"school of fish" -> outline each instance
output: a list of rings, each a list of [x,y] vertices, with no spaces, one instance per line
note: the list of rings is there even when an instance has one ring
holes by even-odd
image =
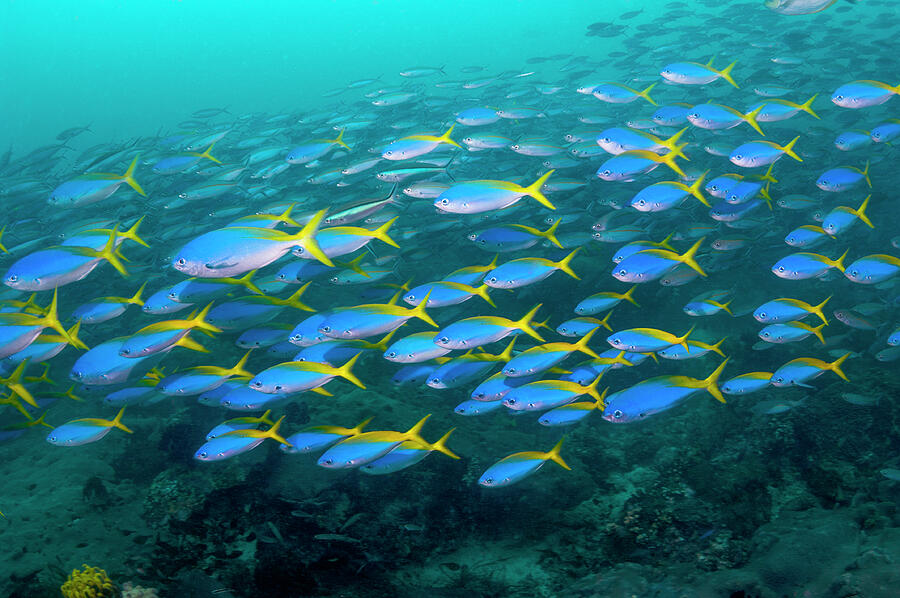
[[[569,427],[635,423],[665,427],[664,411],[692,409],[697,395],[740,405],[797,386],[814,391],[824,375],[855,389],[845,370],[848,358],[874,365],[900,358],[900,328],[893,322],[900,262],[889,184],[900,131],[900,83],[880,52],[878,14],[868,12],[873,35],[851,61],[818,50],[842,44],[841,27],[829,25],[831,1],[766,0],[756,23],[709,15],[703,27],[731,30],[697,46],[697,30],[679,30],[679,20],[703,10],[678,1],[602,55],[531,57],[521,70],[496,72],[486,67],[411,67],[392,77],[358,80],[324,94],[340,101],[315,111],[234,114],[224,109],[200,109],[172,133],[103,142],[73,153],[68,142],[90,137],[87,126],[61,132],[58,143],[0,159],[0,190],[4,203],[0,349],[3,416],[0,440],[37,443],[35,430],[46,427],[46,443],[68,448],[142,430],[129,426],[127,412],[165,401],[194,401],[221,414],[222,422],[196,441],[196,460],[221,462],[273,440],[290,460],[311,452],[321,467],[387,474],[413,466],[435,451],[456,460],[470,451],[453,443],[452,430],[427,431],[418,389],[432,388],[460,418],[522,416],[521,425],[558,427],[559,443],[507,455],[483,472],[477,483],[494,488],[519,482],[551,461],[568,470],[561,433]],[[316,401],[341,401],[345,389],[368,386],[404,397],[410,413],[406,425],[374,412],[364,421],[315,421]],[[310,404],[315,426],[293,426],[278,410],[300,396]],[[591,24],[587,36],[620,37],[625,24]],[[54,405],[75,400],[84,417],[62,422]]]

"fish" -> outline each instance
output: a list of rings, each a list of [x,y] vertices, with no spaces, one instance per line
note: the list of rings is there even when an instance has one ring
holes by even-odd
[[[364,432],[348,437],[333,445],[322,454],[317,461],[318,465],[330,469],[340,469],[357,468],[373,462],[390,453],[398,447],[407,442],[411,442],[420,447],[431,450],[436,450],[454,459],[460,459],[457,455],[444,445],[431,444],[424,440],[420,434],[424,425],[429,418],[430,413],[418,421],[415,425],[405,432],[387,431],[374,431]]]
[[[344,439],[360,434],[373,418],[369,417],[352,428],[329,425],[322,425],[310,426],[285,438],[289,445],[279,445],[282,451],[288,453],[308,453],[326,449]]]
[[[660,75],[665,79],[673,83],[687,85],[703,85],[711,83],[721,78],[736,88],[740,88],[731,76],[731,72],[737,61],[733,62],[720,71],[712,68],[713,58],[708,63],[704,64],[689,62],[678,62],[667,65],[661,70]]]
[[[522,197],[529,196],[548,209],[555,210],[555,206],[542,194],[542,188],[548,179],[555,171],[550,169],[529,186],[524,187],[512,182],[492,180],[477,180],[453,184],[436,198],[434,202],[435,207],[444,212],[463,214],[474,214],[508,208],[517,203]]]
[[[729,360],[725,359],[708,377],[702,380],[684,376],[661,376],[647,379],[621,391],[608,395],[603,417],[607,421],[618,424],[631,423],[643,420],[652,415],[671,409],[699,391],[707,391],[720,402],[726,402],[717,384],[720,376]]]
[[[508,486],[518,482],[535,473],[548,461],[552,461],[567,470],[572,470],[562,458],[560,452],[564,438],[560,440],[550,451],[545,452],[535,451],[528,451],[511,454],[505,457],[490,467],[480,476],[478,483],[483,486],[492,488]]]
[[[277,433],[284,419],[283,415],[268,429],[263,431],[253,428],[232,430],[215,437],[203,444],[194,454],[194,458],[199,461],[212,462],[228,459],[249,451],[258,446],[267,439],[272,439],[283,445],[289,446],[289,442]]]
[[[116,428],[132,435],[133,431],[121,422],[126,407],[122,407],[113,420],[109,420],[97,418],[84,418],[72,420],[51,430],[46,439],[48,443],[58,446],[79,446],[98,441],[105,437],[112,429]]]
[[[806,382],[819,376],[827,371],[831,371],[847,382],[849,380],[840,367],[850,354],[845,353],[833,362],[826,362],[813,358],[799,358],[789,361],[774,372],[771,379],[771,385],[777,387],[796,386],[811,387]]]

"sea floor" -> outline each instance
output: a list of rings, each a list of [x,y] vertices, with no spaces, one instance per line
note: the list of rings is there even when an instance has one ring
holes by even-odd
[[[37,430],[0,447],[6,521],[0,521],[0,539],[4,550],[0,594],[11,598],[57,596],[65,573],[84,564],[105,568],[112,580],[156,589],[159,597],[429,596],[782,597],[894,597],[900,580],[900,483],[878,473],[896,458],[896,386],[886,380],[862,393],[881,392],[879,403],[861,407],[840,399],[845,386],[824,383],[813,395],[797,390],[799,405],[788,411],[759,415],[750,408],[766,397],[738,399],[722,405],[706,398],[638,425],[615,426],[597,418],[569,432],[564,451],[571,473],[551,464],[518,485],[501,489],[482,489],[475,480],[496,455],[553,444],[559,433],[536,430],[534,422],[502,414],[469,421],[450,444],[464,457],[459,462],[435,454],[413,469],[386,476],[320,469],[310,456],[283,454],[273,443],[223,463],[200,463],[192,459],[198,440],[221,414],[198,405],[164,403],[127,413],[134,436],[115,431],[96,444],[72,448],[51,447]],[[346,425],[376,410],[385,417],[412,398],[347,389],[329,415]],[[413,400],[436,412],[428,433],[459,423],[444,411],[442,396],[424,392]],[[302,424],[309,406],[299,402],[285,407],[288,420]]]

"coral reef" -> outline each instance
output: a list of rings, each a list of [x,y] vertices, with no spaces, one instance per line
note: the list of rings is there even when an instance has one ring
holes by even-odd
[[[103,569],[84,564],[82,570],[74,569],[65,582],[61,585],[60,590],[64,598],[113,598],[119,595],[116,587]]]

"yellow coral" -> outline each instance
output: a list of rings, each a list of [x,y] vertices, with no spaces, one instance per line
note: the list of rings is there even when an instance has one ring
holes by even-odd
[[[84,564],[82,570],[74,569],[60,589],[64,598],[111,598],[117,595],[117,590],[105,571],[97,567],[90,567]]]

